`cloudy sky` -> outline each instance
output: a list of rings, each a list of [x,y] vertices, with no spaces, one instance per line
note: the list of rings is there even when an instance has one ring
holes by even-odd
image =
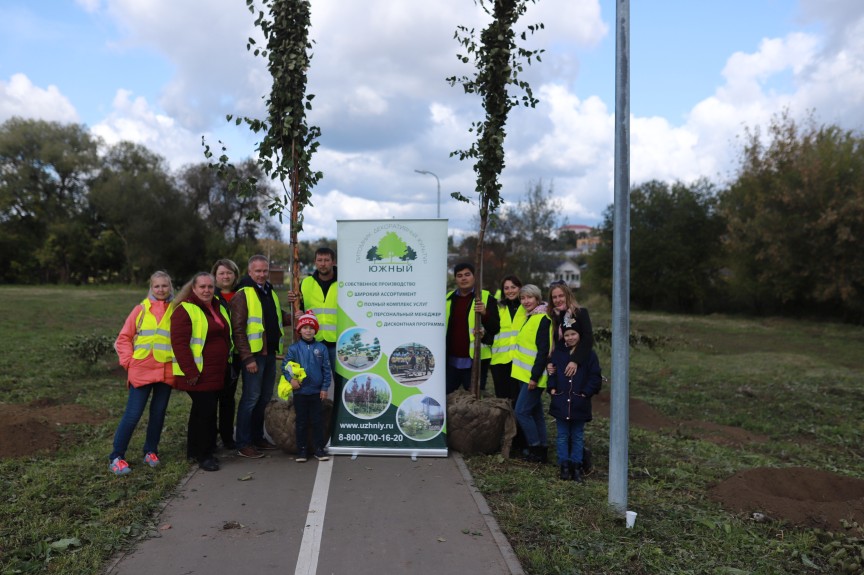
[[[172,168],[203,161],[201,139],[225,141],[233,160],[253,155],[255,137],[225,121],[226,113],[262,116],[262,98],[270,86],[264,62],[246,52],[246,38],[257,35],[244,0],[0,0],[0,122],[13,116],[82,123],[109,143],[131,139],[164,156]],[[654,179],[691,181],[703,176],[721,184],[733,174],[745,127],[763,126],[784,108],[800,119],[811,110],[820,121],[859,131],[864,125],[864,3],[860,0],[727,0],[723,2],[668,1],[631,3],[631,183]],[[431,171],[441,179],[441,216],[449,219],[451,232],[459,234],[470,228],[476,207],[450,199],[450,192],[474,193],[472,165],[449,157],[450,151],[471,145],[470,123],[482,117],[478,99],[446,84],[445,77],[471,72],[459,64],[454,31],[459,24],[482,30],[488,17],[470,0],[315,0],[311,36],[316,43],[309,73],[309,92],[316,95],[309,122],[322,128],[321,146],[313,164],[325,173],[306,215],[305,238],[336,237],[336,219],[435,217],[437,207],[435,178],[414,171]],[[563,206],[562,223],[596,225],[613,196],[615,2],[611,0],[537,0],[523,23],[543,22],[546,28],[530,40],[529,47],[546,49],[543,59],[524,72],[541,102],[536,109],[515,109],[508,124],[503,192],[506,202],[519,202],[531,181],[551,182]]]

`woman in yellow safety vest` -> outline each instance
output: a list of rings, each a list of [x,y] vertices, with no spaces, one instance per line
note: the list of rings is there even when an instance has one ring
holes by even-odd
[[[232,450],[236,448],[234,436],[234,417],[236,410],[236,393],[240,372],[239,354],[235,350],[231,359],[231,368],[226,377],[225,386],[217,398],[217,430],[225,449]],[[230,315],[230,308],[229,304],[234,295],[240,275],[239,269],[236,263],[230,259],[225,258],[216,261],[213,265],[211,272],[216,281],[216,290],[214,297]]]
[[[187,429],[187,456],[199,463],[199,467],[206,471],[218,471],[219,463],[214,454],[216,439],[217,397],[224,386],[232,346],[230,317],[225,308],[214,299],[215,283],[214,277],[206,272],[199,272],[179,292],[176,299],[176,308],[171,320],[171,340],[174,353],[174,375],[177,389],[186,391],[192,400]]]
[[[519,294],[520,288],[524,285],[516,275],[508,275],[502,280],[498,305],[499,309],[500,327],[499,333],[495,335],[491,348],[492,354],[490,369],[494,384],[496,397],[509,399],[514,407],[519,393],[519,382],[511,379],[512,354],[515,344],[515,340],[520,328],[527,318],[525,310],[521,305]]]
[[[547,375],[546,371],[552,338],[551,321],[547,314],[547,304],[543,301],[540,289],[536,285],[528,284],[520,288],[520,301],[527,314],[527,318],[516,337],[511,374],[512,378],[520,383],[520,391],[515,408],[516,418],[523,432],[528,446],[525,458],[530,461],[545,463],[548,456],[548,440],[542,402],[542,394],[546,386]]]
[[[125,475],[131,472],[131,468],[125,459],[125,454],[134,431],[143,413],[151,394],[149,417],[143,451],[143,462],[151,467],[159,466],[158,447],[174,380],[172,369],[172,354],[169,331],[172,312],[171,302],[173,295],[173,288],[170,276],[162,271],[157,271],[150,278],[150,287],[148,295],[140,304],[136,305],[128,316],[114,344],[121,365],[127,372],[128,398],[124,412],[114,436],[113,449],[109,457],[109,468],[116,476]]]

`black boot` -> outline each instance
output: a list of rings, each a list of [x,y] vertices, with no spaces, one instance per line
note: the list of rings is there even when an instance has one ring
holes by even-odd
[[[571,462],[569,465],[570,479],[578,483],[583,483],[582,476],[580,470],[581,465]]]
[[[581,468],[582,475],[589,475],[593,471],[592,454],[591,450],[586,446],[583,449],[583,454]]]
[[[524,458],[525,461],[531,463],[539,463],[541,462],[539,450],[543,448],[540,446],[531,446],[527,448],[527,453]]]
[[[560,480],[565,481],[570,480],[571,476],[570,465],[566,463],[562,463],[560,466]]]
[[[536,448],[538,457],[541,464],[548,464],[548,446],[541,445]]]

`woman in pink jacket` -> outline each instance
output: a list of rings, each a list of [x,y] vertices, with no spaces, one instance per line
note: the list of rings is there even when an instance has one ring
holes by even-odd
[[[128,316],[115,342],[120,365],[127,371],[128,398],[125,410],[114,436],[113,450],[109,458],[109,469],[117,476],[129,474],[132,470],[125,459],[125,453],[133,433],[143,413],[151,393],[149,417],[143,451],[143,462],[151,467],[159,466],[158,447],[174,379],[172,371],[172,354],[170,342],[170,321],[173,309],[170,303],[173,297],[173,288],[170,276],[166,272],[158,271],[151,276],[148,297],[135,307]]]

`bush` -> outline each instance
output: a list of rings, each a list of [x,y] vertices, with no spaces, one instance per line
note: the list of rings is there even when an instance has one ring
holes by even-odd
[[[63,345],[63,349],[71,355],[89,365],[94,365],[107,354],[114,351],[114,336],[90,334],[88,335],[76,336],[73,340]]]

